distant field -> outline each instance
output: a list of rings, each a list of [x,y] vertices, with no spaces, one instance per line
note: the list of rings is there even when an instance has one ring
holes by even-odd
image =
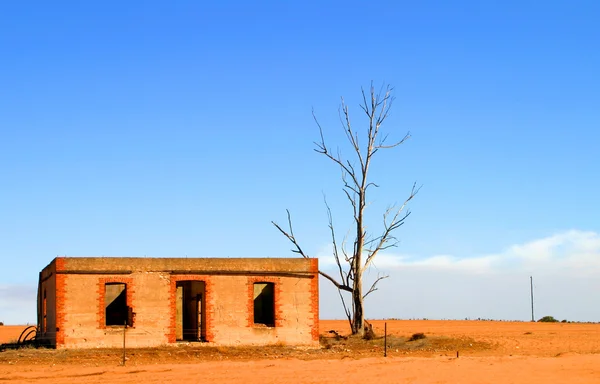
[[[21,333],[27,326],[19,325],[5,325],[0,327],[0,344],[14,342],[16,342]]]
[[[471,384],[490,383],[544,384],[557,383],[600,383],[600,324],[531,323],[527,322],[401,320],[387,321],[390,346],[387,359],[383,357],[383,329],[386,321],[372,321],[378,337],[368,342],[342,337],[349,332],[347,321],[322,320],[320,326],[323,348],[311,349],[281,346],[269,347],[244,347],[236,348],[184,345],[144,349],[128,350],[126,367],[121,366],[122,351],[114,349],[65,350],[26,349],[0,352],[0,379],[16,383],[36,382],[40,381],[81,384],[94,383],[128,383],[133,382],[156,383],[198,383],[202,382],[266,384],[293,382],[330,384],[375,383]],[[14,341],[25,326],[0,326],[0,342]],[[424,333],[426,338],[415,341],[407,341],[414,333]],[[336,337],[330,330],[336,331],[341,337]]]
[[[383,334],[384,322],[388,324],[388,333],[406,336],[419,332],[434,336],[442,336],[454,338],[471,338],[478,341],[492,344],[495,348],[479,351],[472,351],[477,355],[507,355],[554,356],[560,353],[600,353],[600,324],[576,323],[549,323],[527,322],[439,320],[394,320],[390,321],[376,320],[371,322],[377,334]],[[348,321],[339,321],[323,320],[320,325],[320,330],[322,334],[333,328],[349,332]]]

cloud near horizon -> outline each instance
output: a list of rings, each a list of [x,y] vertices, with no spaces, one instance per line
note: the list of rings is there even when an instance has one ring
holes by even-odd
[[[600,321],[600,309],[596,303],[600,288],[600,234],[592,231],[570,230],[521,244],[515,244],[498,253],[492,253],[474,257],[463,257],[447,254],[421,258],[402,254],[382,253],[375,260],[375,267],[368,271],[365,278],[366,284],[373,280],[377,273],[389,274],[390,278],[381,282],[379,290],[367,299],[366,304],[369,316],[376,318],[485,318],[529,320],[531,316],[529,293],[529,276],[533,276],[537,318],[547,314],[579,321]],[[324,281],[321,285],[321,317],[343,318],[342,304],[333,305],[332,301],[339,300],[337,291]],[[330,253],[321,252],[319,256],[321,269],[336,272],[335,263]]]
[[[37,287],[28,285],[14,285],[0,284],[0,321],[7,325],[11,325],[31,324],[36,322]]]
[[[365,304],[368,318],[433,318],[445,319],[483,318],[531,320],[531,308],[529,292],[529,276],[533,276],[534,284],[536,318],[547,315],[579,321],[600,321],[600,307],[597,302],[600,291],[600,234],[592,231],[570,230],[520,244],[510,245],[501,252],[472,257],[462,257],[449,254],[420,257],[382,252],[375,260],[375,266],[365,274],[365,287],[369,286],[378,273],[389,274],[390,278],[381,282],[378,291],[369,296]],[[24,285],[0,285],[0,320],[7,324],[34,323],[36,318],[36,286]],[[328,281],[321,279],[320,290],[320,314],[322,318],[345,318],[337,291]],[[336,268],[328,246],[318,254],[321,269],[329,272],[335,276]]]
[[[563,273],[566,269],[588,274],[600,273],[600,234],[592,231],[585,231],[571,230],[521,244],[511,245],[500,253],[489,254],[472,257],[460,257],[448,254],[438,255],[422,258],[402,254],[382,253],[377,256],[374,262],[377,269],[384,270],[402,268],[446,270],[454,270],[469,273],[490,273],[506,271],[526,270],[533,272],[559,272]],[[318,255],[320,266],[324,269],[331,269],[335,264],[328,247],[322,249]]]

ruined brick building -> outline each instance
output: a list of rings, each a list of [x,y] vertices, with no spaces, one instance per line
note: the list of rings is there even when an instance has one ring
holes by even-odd
[[[135,347],[157,346],[185,341],[191,342],[202,341],[225,345],[262,345],[280,343],[296,345],[317,343],[319,334],[318,299],[318,259],[290,258],[143,258],[57,257],[41,271],[38,290],[38,338],[58,348],[117,347],[122,345],[125,331],[128,346]]]

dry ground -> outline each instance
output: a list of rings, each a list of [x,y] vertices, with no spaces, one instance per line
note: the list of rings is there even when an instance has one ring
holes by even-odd
[[[579,324],[473,321],[387,321],[389,347],[387,359],[383,357],[383,341],[380,337],[369,341],[339,338],[327,331],[334,330],[343,335],[348,333],[347,322],[323,320],[321,324],[322,348],[314,349],[285,347],[227,348],[184,344],[174,347],[128,350],[126,366],[121,366],[122,351],[102,349],[75,351],[35,349],[31,348],[0,352],[0,382],[31,383],[49,382],[64,383],[120,383],[141,382],[150,383],[181,382],[258,383],[262,384],[291,382],[314,383],[517,383],[600,383],[600,324]],[[16,340],[23,327],[0,326],[0,343]],[[379,337],[383,335],[384,321],[373,321],[373,326]],[[415,333],[425,333],[426,339],[407,341]]]

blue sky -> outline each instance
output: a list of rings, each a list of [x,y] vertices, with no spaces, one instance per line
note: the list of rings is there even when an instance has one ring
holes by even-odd
[[[290,246],[269,221],[285,222],[285,209],[292,211],[296,233],[308,254],[320,257],[323,268],[328,268],[329,239],[323,193],[327,196],[342,234],[349,224],[337,168],[312,150],[319,133],[310,113],[314,107],[329,141],[344,149],[337,113],[343,95],[359,127],[360,86],[393,84],[396,102],[384,129],[395,139],[411,131],[410,142],[377,158],[372,176],[382,187],[372,193],[368,227],[378,230],[382,208],[405,199],[414,180],[424,186],[411,206],[412,216],[398,234],[402,243],[375,266],[391,274],[367,305],[374,317],[419,317],[442,318],[485,317],[528,319],[528,276],[535,275],[541,310],[558,317],[600,321],[597,298],[600,293],[600,183],[599,179],[600,69],[600,4],[594,1],[512,1],[252,2],[63,2],[22,1],[0,3],[0,259],[0,322],[34,322],[37,273],[57,255],[78,256],[270,257],[291,256]],[[321,316],[344,316],[329,287],[323,281]],[[446,298],[441,287],[454,286],[458,294]],[[427,281],[428,290],[413,280]],[[380,301],[395,296],[394,303]]]

